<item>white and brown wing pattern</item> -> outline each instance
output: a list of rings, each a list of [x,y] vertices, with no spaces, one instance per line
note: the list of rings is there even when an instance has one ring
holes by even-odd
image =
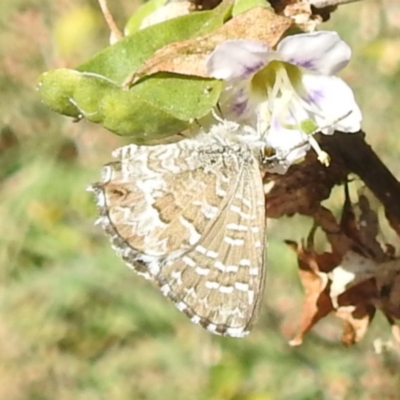
[[[264,196],[259,164],[249,147],[226,139],[222,141],[212,135],[202,135],[194,139],[185,139],[178,143],[153,146],[126,145],[113,153],[118,160],[104,167],[102,181],[92,185],[100,212],[99,222],[110,237],[113,247],[126,263],[140,274],[157,283],[163,293],[173,301],[178,309],[186,313],[194,323],[199,323],[213,333],[240,338],[248,333],[257,314],[264,287],[264,249],[265,217]]]

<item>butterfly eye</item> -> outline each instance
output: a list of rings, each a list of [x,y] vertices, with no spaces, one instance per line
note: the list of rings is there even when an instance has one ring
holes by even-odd
[[[263,152],[263,157],[266,158],[270,158],[276,156],[276,152],[275,149],[274,149],[270,147],[264,147]]]

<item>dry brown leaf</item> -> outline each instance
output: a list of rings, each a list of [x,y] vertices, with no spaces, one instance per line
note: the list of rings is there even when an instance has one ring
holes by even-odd
[[[346,235],[344,233],[341,227],[337,222],[335,217],[330,210],[324,207],[320,207],[314,215],[314,222],[323,230],[327,237],[328,241],[332,248],[332,253],[336,255],[336,257],[342,259],[347,252],[351,250],[354,245],[353,241]]]
[[[386,316],[395,319],[400,319],[400,260],[396,259],[379,265],[376,271],[377,290],[379,294],[379,298],[377,302],[377,307],[383,310]]]
[[[345,202],[343,208],[341,222],[341,227],[344,233],[354,241],[353,247],[357,247],[357,251],[376,261],[381,262],[389,260],[386,253],[377,239],[380,229],[377,213],[371,206],[374,200],[370,198],[371,194],[369,194],[365,188],[359,191],[358,204],[352,205],[347,185],[345,191]]]
[[[349,251],[344,257],[341,263],[328,275],[331,282],[330,295],[335,308],[339,305],[338,300],[339,296],[346,292],[351,288],[360,284],[374,277],[376,269],[376,263],[372,260],[352,251]]]
[[[288,245],[296,251],[298,257],[299,273],[305,292],[299,332],[289,344],[294,345],[301,344],[305,333],[313,327],[317,321],[334,311],[336,316],[344,322],[342,342],[347,345],[352,345],[362,339],[378,308],[382,310],[390,321],[400,317],[400,260],[393,260],[389,262],[381,263],[373,257],[380,258],[383,252],[371,251],[368,245],[375,245],[376,237],[379,231],[375,216],[367,202],[362,203],[361,212],[355,214],[351,205],[347,201],[342,217],[342,225],[338,224],[334,216],[329,210],[322,208],[315,214],[315,220],[325,232],[332,248],[332,252],[317,253],[314,248],[314,237],[318,224],[313,227],[308,237],[306,246],[287,241]],[[352,237],[343,234],[343,225],[346,230]],[[366,223],[367,219],[374,223]],[[363,236],[359,231],[363,229]]]
[[[310,32],[314,31],[317,25],[328,20],[329,20],[331,12],[334,11],[335,7],[329,6],[321,8],[314,7],[313,2],[308,0],[270,0],[270,3],[274,9],[279,14],[292,18],[296,25],[303,31]]]
[[[266,173],[263,179],[266,194],[265,203],[267,216],[270,218],[278,218],[284,215],[292,215],[298,213],[303,215],[314,216],[320,209],[320,203],[324,200],[328,198],[333,187],[345,181],[347,176],[348,172],[338,158],[332,158],[330,166],[327,168],[318,161],[315,151],[309,151],[306,156],[304,161],[299,164],[292,165],[288,173],[283,175],[279,174]],[[328,152],[331,150],[326,145]],[[339,226],[335,231],[339,231]]]
[[[315,229],[311,230],[307,243],[307,248],[292,241],[285,241],[297,253],[299,268],[299,274],[305,293],[301,314],[300,327],[298,333],[289,343],[293,347],[301,344],[305,333],[311,329],[319,320],[334,310],[329,295],[329,287],[328,276],[323,270],[328,271],[333,268],[336,261],[331,253],[325,253],[319,254],[314,251],[313,238]]]
[[[346,289],[337,299],[337,304],[335,307],[335,315],[344,321],[344,327],[342,337],[342,342],[347,345],[351,345],[356,343],[363,338],[371,321],[372,321],[376,311],[375,302],[377,295],[376,283],[374,278],[367,278],[365,275],[366,279],[358,283]]]
[[[360,215],[358,218],[360,222],[361,227],[366,226],[372,237],[376,238],[378,236],[380,228],[379,224],[379,220],[377,215],[378,211],[378,207],[377,200],[373,195],[369,189],[364,186],[358,192],[358,202],[357,206],[359,210]]]
[[[322,22],[322,18],[318,15],[313,15],[313,11],[310,2],[306,1],[296,1],[291,4],[287,4],[283,11],[283,15],[292,19],[299,28],[303,31],[308,32],[312,32],[316,30],[317,25]]]
[[[348,184],[346,183],[344,187],[345,194],[345,198],[342,210],[341,218],[340,223],[340,230],[347,236],[356,240],[357,242],[359,226],[357,222],[355,212],[353,206],[351,202]]]
[[[236,16],[218,29],[210,34],[191,39],[185,41],[172,43],[161,48],[136,71],[125,80],[124,86],[130,86],[141,78],[159,72],[168,72],[201,77],[209,77],[206,67],[205,60],[218,44],[230,39],[238,39],[255,40],[267,43],[271,47],[275,46],[286,30],[291,26],[292,22],[289,18],[277,15],[272,11],[264,7],[255,7]]]
[[[375,248],[377,232],[376,215],[370,208],[368,202],[363,200],[354,208],[351,203],[348,190],[346,186],[344,203],[340,225],[338,226],[332,213],[328,210],[322,209],[316,219],[326,234],[331,245],[333,253],[342,258],[341,262],[329,273],[330,290],[329,294],[336,316],[344,321],[342,340],[343,344],[350,345],[356,343],[364,336],[375,314],[375,304],[378,294],[375,276],[379,264],[372,255],[381,255]],[[353,209],[358,207],[357,211]]]
[[[352,345],[356,343],[362,339],[366,333],[369,326],[374,316],[375,312],[375,308],[372,306],[363,308],[361,307],[357,308],[352,306],[346,307],[341,307],[336,311],[336,315],[343,320],[344,325],[343,329],[342,338],[342,343],[348,346]]]
[[[365,167],[365,158],[374,161],[376,157],[361,136],[353,135],[336,136],[322,136],[317,139],[329,154],[333,154],[331,167],[327,168],[320,165],[310,151],[302,164],[292,166],[288,173],[282,177],[267,173],[264,179],[264,185],[266,189],[266,209],[268,217],[278,218],[284,215],[302,214],[312,216],[319,227],[323,230],[332,249],[333,259],[340,259],[329,273],[322,270],[324,264],[315,268],[319,256],[313,255],[314,261],[304,262],[304,253],[296,242],[287,242],[296,252],[299,258],[303,260],[299,265],[299,274],[306,291],[298,334],[291,342],[292,346],[301,344],[304,334],[314,326],[317,320],[324,317],[323,313],[319,314],[319,310],[327,311],[317,303],[323,299],[332,303],[331,288],[333,278],[333,296],[336,304],[330,308],[339,319],[346,320],[342,339],[345,344],[356,343],[363,337],[377,310],[382,311],[389,321],[395,341],[400,347],[400,328],[394,323],[400,319],[400,258],[396,260],[396,249],[392,244],[380,243],[381,231],[374,201],[365,192],[359,193],[358,204],[352,205],[349,194],[343,210],[342,223],[339,223],[333,213],[319,204],[328,197],[333,186],[347,181],[349,171],[341,158],[350,159],[347,149],[356,146],[361,151],[362,157],[351,158],[351,169],[359,174]],[[391,187],[396,194],[397,182],[391,175],[382,182],[380,190],[373,193],[380,193],[379,202],[384,205],[386,215],[392,227],[400,236],[399,219],[395,211],[398,207],[398,201],[384,201],[387,193],[386,187]],[[381,164],[373,162],[374,167],[378,169]],[[324,275],[324,271],[328,279],[327,284]],[[347,280],[345,275],[352,274]],[[375,179],[375,175],[366,181]]]
[[[359,195],[359,201],[357,205],[358,210],[360,214],[358,218],[359,224],[359,237],[361,242],[369,251],[372,257],[377,261],[383,261],[387,260],[386,253],[377,239],[377,237],[380,231],[379,220],[378,221],[377,211],[372,209],[370,199],[364,194]]]

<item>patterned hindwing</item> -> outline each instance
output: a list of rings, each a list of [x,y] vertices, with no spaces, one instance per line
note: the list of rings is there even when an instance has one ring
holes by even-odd
[[[100,213],[99,222],[110,237],[113,247],[126,263],[142,275],[158,284],[165,295],[172,299],[178,309],[185,312],[193,322],[199,323],[213,333],[239,337],[248,333],[256,316],[263,289],[264,279],[264,243],[265,221],[264,197],[258,161],[247,146],[235,142],[223,144],[212,137],[203,136],[196,139],[187,139],[177,143],[150,147],[130,145],[117,150],[114,154],[118,160],[104,167],[102,182],[95,184],[90,188],[95,192]]]
[[[185,312],[193,322],[198,323],[213,333],[234,337],[242,337],[249,333],[257,316],[263,296],[265,273],[265,208],[264,195],[258,166],[255,162],[251,165],[245,165],[240,174],[237,184],[230,188],[228,194],[229,201],[211,226],[204,232],[197,244],[177,260],[164,260],[158,279],[162,292],[172,298],[178,309]]]

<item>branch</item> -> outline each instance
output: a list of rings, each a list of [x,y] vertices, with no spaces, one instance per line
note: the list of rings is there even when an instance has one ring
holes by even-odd
[[[331,158],[331,163],[329,167],[325,167],[318,161],[314,151],[309,151],[304,162],[291,167],[287,174],[283,175],[271,174],[266,174],[264,178],[265,187],[269,188],[266,192],[266,209],[268,217],[277,218],[284,215],[291,215],[298,213],[305,215],[313,215],[319,208],[322,201],[328,198],[333,187],[344,183],[350,173],[355,173],[375,195],[380,201],[384,207],[386,216],[393,229],[400,235],[400,184],[383,163],[369,145],[365,141],[364,132],[352,133],[337,132],[333,135],[318,135],[318,140],[322,148],[327,151]]]
[[[362,0],[309,0],[309,3],[316,8],[321,9],[327,7],[333,7],[347,4],[357,2]]]
[[[337,132],[334,136],[324,136],[320,143],[328,145],[334,152],[335,156],[339,156],[349,170],[359,176],[367,186],[381,202],[385,209],[385,213],[393,229],[400,235],[400,183],[392,174],[379,158],[369,145],[364,141],[364,134],[360,132],[356,134],[341,133]]]
[[[118,41],[123,38],[123,34],[120,30],[116,24],[114,19],[108,8],[107,1],[108,0],[98,0],[100,7],[106,22],[111,32],[112,37],[117,41]]]

